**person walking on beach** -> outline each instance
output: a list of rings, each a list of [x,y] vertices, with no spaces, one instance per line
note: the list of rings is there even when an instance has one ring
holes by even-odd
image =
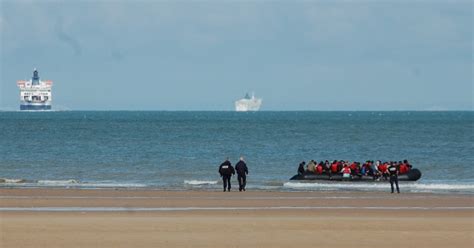
[[[390,178],[389,178],[391,186],[391,193],[394,193],[394,183],[396,186],[397,193],[400,193],[398,182],[398,177],[399,171],[395,164],[392,162],[388,168],[387,170],[388,170]]]
[[[223,179],[223,191],[226,192],[226,188],[229,193],[231,188],[231,184],[230,180],[233,174],[234,176],[235,172],[235,171],[230,162],[228,158],[226,158],[226,159],[219,167],[219,173],[220,175]]]
[[[237,163],[235,167],[235,169],[237,172],[237,177],[239,184],[239,191],[245,191],[246,181],[246,177],[248,174],[248,169],[245,162],[243,157],[240,157],[240,159]]]

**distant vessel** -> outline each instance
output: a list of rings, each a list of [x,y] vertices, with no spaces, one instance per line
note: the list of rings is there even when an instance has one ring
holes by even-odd
[[[42,81],[40,80],[38,72],[35,67],[33,72],[33,76],[31,80],[27,81],[23,80],[17,81],[17,84],[20,90],[20,110],[51,110],[51,102],[52,98],[51,91],[53,81],[48,80]]]
[[[244,98],[235,101],[235,110],[239,112],[253,111],[257,111],[259,110],[262,103],[262,99],[260,98],[255,98],[254,94],[252,92],[252,96],[251,96],[247,93]]]

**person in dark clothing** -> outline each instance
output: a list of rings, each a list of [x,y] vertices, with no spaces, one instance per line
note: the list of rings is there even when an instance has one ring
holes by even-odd
[[[305,171],[305,161],[303,161],[299,164],[298,171],[298,175],[304,175]]]
[[[246,191],[245,187],[246,185],[246,177],[248,174],[248,169],[245,162],[243,157],[240,157],[240,159],[237,163],[235,167],[235,169],[237,173],[237,177],[239,184],[239,191]]]
[[[234,176],[235,172],[235,171],[230,162],[228,158],[219,166],[219,173],[220,175],[223,179],[223,191],[226,192],[226,188],[230,193],[231,186],[231,184],[230,180],[233,174]]]
[[[391,186],[391,193],[394,193],[394,184],[396,185],[397,193],[400,193],[398,182],[398,177],[399,171],[397,167],[394,163],[391,163],[387,170],[389,170],[388,171],[390,178],[389,178]]]

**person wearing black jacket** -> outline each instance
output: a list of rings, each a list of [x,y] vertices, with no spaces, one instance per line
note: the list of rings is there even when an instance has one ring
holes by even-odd
[[[246,175],[248,175],[248,169],[245,162],[243,157],[240,157],[240,159],[237,163],[235,167],[235,168],[237,172],[237,177],[239,184],[239,191],[245,191],[246,181]]]
[[[397,193],[400,193],[398,182],[398,178],[399,170],[393,162],[392,162],[388,168],[387,170],[388,170],[390,178],[389,178],[391,186],[391,193],[394,193],[394,182],[396,186]]]
[[[219,166],[219,173],[220,175],[223,179],[223,191],[226,192],[226,187],[229,192],[230,192],[231,187],[231,183],[230,180],[233,174],[234,176],[235,172],[235,171],[230,162],[228,158]]]

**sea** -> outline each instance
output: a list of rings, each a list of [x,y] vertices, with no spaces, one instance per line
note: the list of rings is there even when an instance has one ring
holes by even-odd
[[[470,111],[435,111],[431,112],[415,111],[376,112],[368,111],[297,111],[285,112],[275,111],[245,112],[143,111],[56,111],[34,112],[8,111],[0,113],[0,188],[79,188],[90,189],[115,188],[183,191],[187,190],[216,191],[223,189],[217,167],[228,157],[234,165],[242,155],[249,168],[246,190],[275,191],[376,191],[389,192],[390,187],[388,182],[357,182],[297,181],[289,180],[297,171],[300,161],[343,160],[363,162],[367,160],[398,161],[406,159],[423,173],[421,179],[415,182],[400,182],[401,192],[422,192],[446,194],[474,194],[474,113]],[[237,178],[232,177],[233,189],[237,189]]]

